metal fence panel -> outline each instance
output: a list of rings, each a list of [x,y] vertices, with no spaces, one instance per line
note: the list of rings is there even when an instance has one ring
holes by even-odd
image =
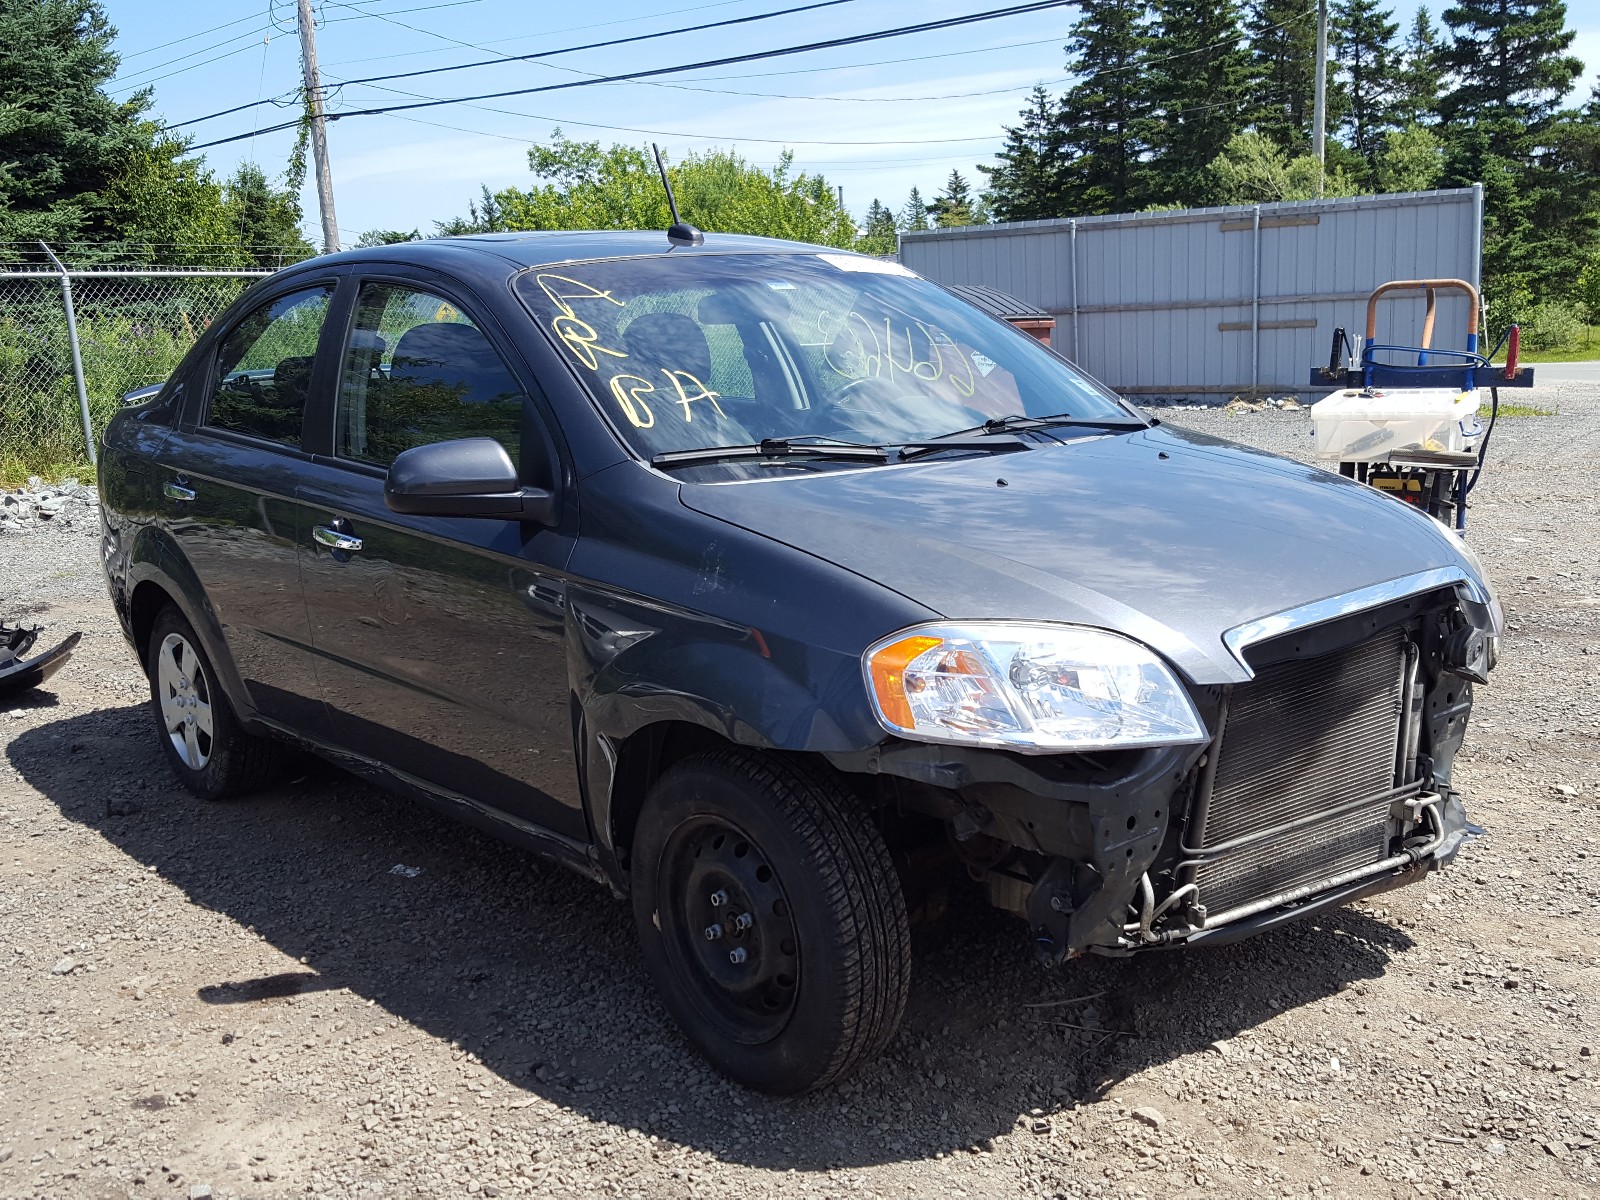
[[[1478,187],[1467,189],[977,226],[903,234],[900,260],[926,277],[945,284],[980,284],[1006,291],[1057,316],[1053,345],[1120,392],[1144,399],[1220,398],[1232,394],[1306,394],[1310,365],[1326,362],[1333,328],[1343,326],[1354,340],[1364,332],[1366,296],[1390,279],[1454,277],[1480,284],[1482,194]],[[1385,301],[1379,312],[1379,340],[1403,343],[1419,338],[1424,305],[1418,300]],[[1457,294],[1440,293],[1436,346],[1463,348],[1467,302]]]
[[[0,272],[0,481],[14,481],[30,474],[48,475],[88,465],[93,443],[127,391],[166,379],[202,331],[251,283],[270,272],[90,271],[31,270]],[[86,437],[75,376],[63,278],[69,283],[90,426]]]

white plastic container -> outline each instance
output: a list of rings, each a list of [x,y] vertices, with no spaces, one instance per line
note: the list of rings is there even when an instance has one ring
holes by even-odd
[[[1311,406],[1316,457],[1355,463],[1385,461],[1392,451],[1424,449],[1459,453],[1474,450],[1482,431],[1476,417],[1479,406],[1478,390],[1438,389],[1378,390],[1369,394],[1353,390],[1337,392]]]

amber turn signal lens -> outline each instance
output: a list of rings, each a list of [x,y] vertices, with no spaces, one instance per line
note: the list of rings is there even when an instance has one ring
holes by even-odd
[[[873,686],[881,713],[888,722],[902,729],[909,730],[915,727],[915,720],[904,687],[904,672],[911,662],[927,651],[941,644],[944,640],[938,637],[913,635],[884,647],[873,654],[869,666]]]

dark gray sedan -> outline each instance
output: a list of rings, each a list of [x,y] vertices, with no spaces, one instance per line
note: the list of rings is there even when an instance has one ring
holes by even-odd
[[[550,233],[440,239],[312,259],[256,285],[210,329],[159,393],[128,405],[108,427],[101,464],[105,566],[113,603],[151,681],[154,727],[178,776],[209,799],[264,786],[292,744],[555,858],[631,900],[647,966],[688,1039],[733,1078],[768,1091],[802,1091],[845,1077],[885,1045],[902,1017],[910,966],[908,914],[982,898],[1023,918],[1019,931],[1044,961],[1227,941],[1411,880],[1449,861],[1472,830],[1450,777],[1473,697],[1494,661],[1501,613],[1476,558],[1454,534],[1410,507],[1337,475],[1153,423],[1035,341],[892,263],[805,245],[717,235],[687,246],[652,233]]]

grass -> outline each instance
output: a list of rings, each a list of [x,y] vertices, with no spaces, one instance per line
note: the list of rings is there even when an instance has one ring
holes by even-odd
[[[1545,417],[1558,415],[1557,410],[1523,404],[1502,402],[1499,407],[1498,412],[1499,417]],[[1480,415],[1486,414],[1487,410],[1480,407]]]
[[[1529,364],[1578,362],[1600,360],[1600,326],[1587,326],[1575,344],[1556,349],[1531,350],[1524,347],[1520,354],[1520,361]]]

